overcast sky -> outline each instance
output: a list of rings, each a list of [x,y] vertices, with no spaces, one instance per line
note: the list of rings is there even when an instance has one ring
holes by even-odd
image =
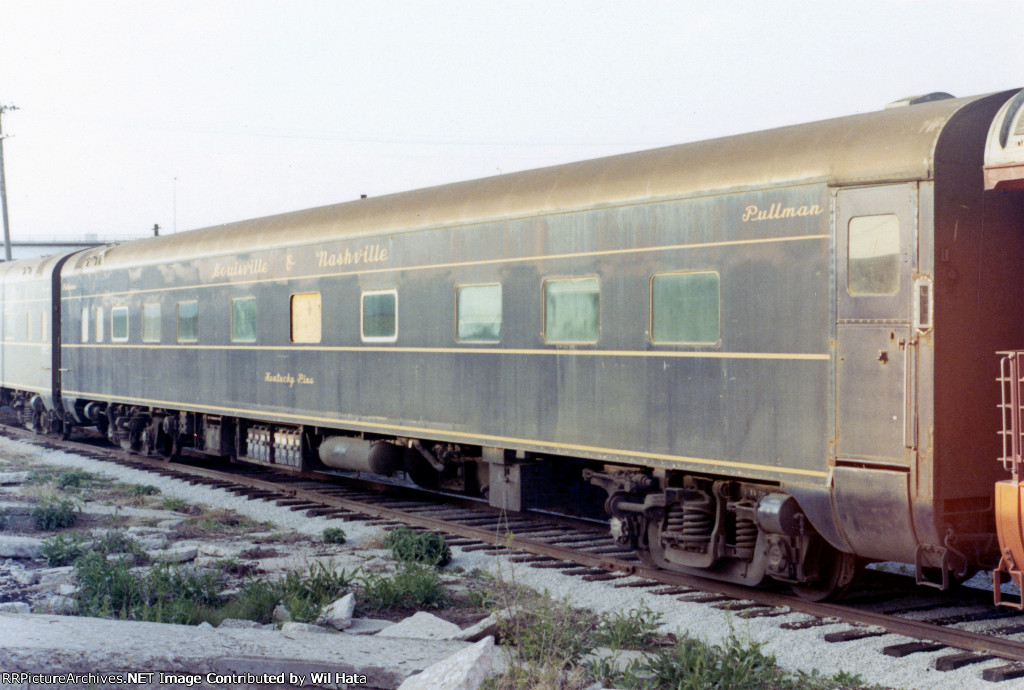
[[[1019,1],[771,1],[633,2],[626,0],[461,1],[161,0],[0,0],[0,102],[21,108],[2,117],[11,228],[14,239],[93,234],[103,237],[146,235],[156,223],[169,232],[506,172],[879,109],[902,97],[939,90],[965,96],[1024,86],[1024,34]]]

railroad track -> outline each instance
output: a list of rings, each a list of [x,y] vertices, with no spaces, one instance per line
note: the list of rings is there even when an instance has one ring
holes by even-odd
[[[892,634],[912,639],[881,647],[881,653],[895,658],[945,650],[934,659],[935,670],[950,671],[995,659],[1004,659],[1009,663],[984,669],[982,679],[995,682],[1024,677],[1024,642],[1010,638],[1024,632],[1024,614],[992,607],[990,592],[966,589],[953,593],[922,591],[904,578],[871,571],[863,586],[839,603],[811,603],[784,591],[753,589],[645,566],[631,551],[613,542],[605,526],[591,521],[534,513],[509,515],[482,502],[368,480],[244,464],[194,465],[188,459],[171,465],[161,460],[131,455],[109,446],[44,438],[10,425],[2,428],[6,436],[190,482],[218,488],[255,500],[270,501],[305,514],[389,526],[402,525],[445,533],[451,546],[498,555],[534,568],[552,568],[587,581],[606,581],[609,586],[636,588],[653,597],[666,597],[728,610],[744,618],[778,617],[797,612],[805,617],[780,623],[779,630],[799,630],[842,622],[846,628],[823,635],[826,643],[837,644]]]

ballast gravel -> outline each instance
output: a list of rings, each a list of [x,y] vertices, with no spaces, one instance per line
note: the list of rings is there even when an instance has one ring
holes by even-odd
[[[742,641],[762,642],[764,651],[775,656],[780,666],[791,671],[802,671],[828,677],[840,672],[859,675],[864,683],[905,690],[958,690],[975,687],[990,687],[1000,690],[1024,688],[1024,679],[989,684],[981,679],[982,670],[1007,664],[1004,660],[990,660],[947,673],[934,669],[935,658],[954,652],[948,649],[895,659],[881,654],[883,647],[912,640],[893,634],[841,643],[825,643],[823,635],[851,627],[841,622],[799,630],[784,630],[779,627],[783,622],[807,619],[806,615],[796,613],[770,618],[744,619],[732,613],[702,604],[683,602],[673,597],[645,594],[642,589],[613,586],[613,582],[587,582],[551,569],[538,569],[510,562],[507,558],[465,551],[453,546],[454,564],[468,571],[477,568],[569,601],[576,608],[587,608],[599,613],[623,612],[645,606],[664,615],[662,630],[720,645],[734,635]],[[270,522],[278,529],[288,529],[316,537],[327,526],[343,526],[351,545],[382,536],[381,528],[354,522],[312,517],[263,501],[249,500],[219,489],[193,485],[179,480],[66,453],[43,449],[26,442],[0,438],[0,460],[11,455],[31,456],[46,464],[79,468],[123,482],[155,485],[163,494],[214,508],[231,509],[254,520]],[[1024,640],[1024,632],[1011,638]]]

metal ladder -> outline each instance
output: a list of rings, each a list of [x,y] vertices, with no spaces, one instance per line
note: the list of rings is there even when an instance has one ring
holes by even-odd
[[[1001,556],[998,567],[993,571],[994,604],[1024,610],[1024,596],[1004,601],[1001,585],[1008,580],[1013,582],[1020,592],[1024,592],[1024,526],[1022,522],[1024,504],[1024,487],[1021,483],[1022,453],[1024,449],[1024,377],[1024,350],[999,352],[1002,356],[999,381],[1001,389],[1001,402],[999,406],[1002,422],[1000,433],[1002,440],[1002,456],[1000,460],[1007,471],[1011,473],[1011,479],[997,482],[995,488],[996,524]]]

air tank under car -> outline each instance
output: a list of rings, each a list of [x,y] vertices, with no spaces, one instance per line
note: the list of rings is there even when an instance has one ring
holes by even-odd
[[[371,441],[347,436],[331,436],[321,441],[318,452],[319,459],[325,466],[335,469],[369,473],[388,476],[403,468],[404,449],[394,444],[384,441]]]

